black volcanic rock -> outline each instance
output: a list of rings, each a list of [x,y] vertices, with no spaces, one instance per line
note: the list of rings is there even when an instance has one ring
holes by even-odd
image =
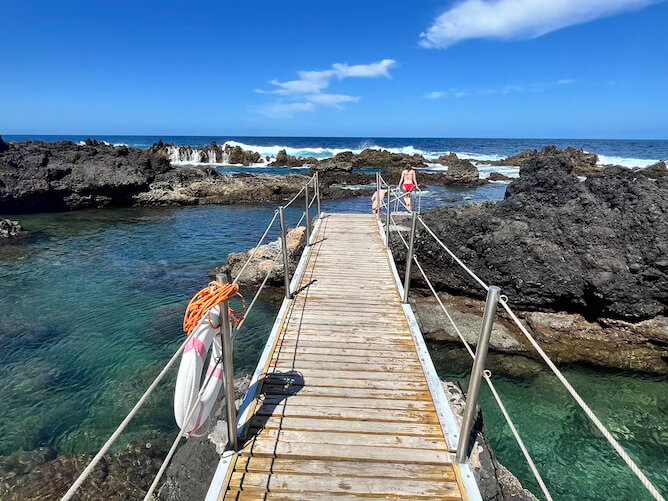
[[[146,190],[156,176],[170,169],[169,161],[165,157],[146,150],[118,148],[88,139],[83,147],[75,145],[71,142],[48,143],[39,141],[14,144],[0,155],[0,212],[8,213],[59,210],[76,208],[127,205],[130,198],[140,192]]]
[[[369,149],[365,149],[357,156],[353,164],[354,168],[363,168],[367,167],[389,169],[404,169],[411,165],[416,169],[428,167],[425,160],[421,155],[410,155],[403,153],[393,153],[386,150]]]
[[[667,314],[668,308],[668,177],[651,179],[642,174],[620,167],[611,167],[581,182],[575,173],[573,160],[567,153],[555,152],[534,156],[521,167],[520,177],[509,184],[504,201],[460,208],[439,208],[424,216],[426,222],[446,244],[488,283],[500,286],[513,304],[526,309],[543,309],[581,313],[588,319],[606,317],[636,320]],[[416,238],[416,253],[423,261],[428,274],[442,290],[482,298],[484,293],[423,230]],[[403,251],[399,244],[396,255],[401,263]]]
[[[289,155],[287,153],[285,149],[281,149],[278,153],[274,161],[269,164],[270,166],[275,167],[300,167],[306,165],[316,165],[318,162],[318,160],[312,157],[305,158],[301,158]]]
[[[513,179],[498,172],[491,172],[488,177],[487,179],[490,181],[509,181]]]
[[[0,136],[0,153],[7,151],[9,148],[9,144],[6,143],[2,138],[2,136]]]
[[[588,153],[580,149],[569,147],[564,150],[559,150],[554,146],[548,146],[540,150],[526,150],[502,160],[494,161],[485,161],[486,164],[498,166],[522,166],[536,159],[558,155],[563,155],[569,158],[573,166],[573,172],[576,174],[586,174],[602,172],[603,168],[598,165],[598,156],[592,153]]]
[[[647,176],[647,177],[655,179],[663,177],[668,177],[668,169],[665,161],[660,161],[645,168],[638,171],[639,173]]]
[[[0,217],[0,243],[4,240],[13,239],[23,236],[27,234],[27,230],[17,221],[12,220]]]

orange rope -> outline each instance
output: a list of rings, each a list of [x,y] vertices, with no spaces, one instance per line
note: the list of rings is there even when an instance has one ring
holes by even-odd
[[[203,317],[209,313],[212,308],[222,303],[228,303],[235,297],[240,297],[243,302],[243,309],[240,311],[235,311],[228,307],[230,318],[232,322],[241,322],[242,315],[246,308],[246,303],[243,295],[239,292],[239,288],[238,284],[223,284],[219,282],[212,281],[208,287],[201,290],[193,297],[188,306],[184,318],[183,329],[190,336]],[[211,323],[210,317],[209,322]]]

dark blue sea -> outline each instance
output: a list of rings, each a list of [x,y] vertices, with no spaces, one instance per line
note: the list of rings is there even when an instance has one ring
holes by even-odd
[[[501,159],[527,149],[539,149],[551,144],[561,148],[571,146],[600,155],[600,164],[616,164],[632,167],[642,167],[663,159],[668,159],[668,140],[605,140],[583,139],[517,139],[487,138],[401,138],[347,137],[273,137],[217,136],[182,136],[82,135],[4,135],[5,140],[12,141],[38,140],[49,141],[69,140],[75,142],[83,141],[88,137],[113,144],[124,144],[131,147],[148,148],[159,140],[181,146],[203,147],[214,141],[219,145],[228,143],[257,151],[263,155],[274,156],[281,149],[286,149],[287,153],[296,156],[323,158],[330,157],[339,152],[348,150],[358,152],[368,148],[381,148],[396,152],[421,154],[428,159],[452,152],[466,158],[477,159],[481,161]]]
[[[181,318],[191,296],[208,282],[208,270],[225,262],[228,254],[254,247],[274,211],[273,205],[256,205],[110,209],[12,216],[32,231],[32,236],[16,244],[0,246],[0,465],[12,453],[47,447],[59,454],[96,452],[134,404],[182,340]],[[556,501],[640,501],[649,499],[640,485],[549,371],[534,361],[494,353],[489,360],[500,393]],[[528,148],[575,146],[601,155],[602,163],[621,163],[635,167],[668,157],[668,141],[364,138],[297,138],[122,136],[92,136],[106,142],[146,148],[158,140],[196,147],[229,142],[273,156],[281,149],[304,156],[328,157],[340,151],[379,147],[432,157],[452,151],[481,161],[502,158]],[[564,367],[564,374],[663,493],[668,493],[668,378],[573,365]],[[149,442],[162,452],[177,433],[172,411],[174,373],[162,385],[119,442],[118,449],[133,441]],[[491,395],[483,388],[481,400],[486,426],[497,456],[537,495],[538,489]],[[277,301],[263,296],[234,348],[237,372],[249,372],[256,364],[278,308]],[[425,194],[424,207],[503,199],[506,184],[490,184],[477,188],[434,188]],[[471,363],[460,349],[430,346],[438,372],[444,377],[466,379]],[[366,197],[324,202],[323,211],[367,211],[370,203]],[[4,140],[84,141],[89,135],[73,136],[4,136]],[[301,213],[296,208],[287,214],[288,224],[295,224]],[[239,168],[220,166],[223,171]]]

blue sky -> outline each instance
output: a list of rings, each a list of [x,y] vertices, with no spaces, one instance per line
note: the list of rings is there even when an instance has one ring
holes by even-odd
[[[375,1],[349,2],[175,2],[164,0],[160,2],[51,2],[21,1],[3,2],[0,38],[2,61],[0,68],[0,134],[107,134],[455,137],[645,138],[668,139],[668,2],[647,0],[482,0],[402,2]]]

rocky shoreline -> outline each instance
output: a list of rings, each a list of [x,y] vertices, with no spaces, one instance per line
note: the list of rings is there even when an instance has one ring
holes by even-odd
[[[457,255],[487,283],[499,286],[546,351],[556,362],[582,362],[621,369],[668,374],[668,230],[668,179],[665,175],[665,164],[635,171],[615,166],[584,176],[578,174],[568,152],[545,150],[521,167],[520,178],[509,184],[504,200],[459,208],[437,208],[424,215],[425,222]],[[433,285],[443,294],[448,306],[465,326],[470,340],[474,340],[485,293],[425,231],[418,231],[415,242],[416,253]],[[415,304],[425,335],[437,339],[454,339],[452,329],[432,299],[416,295]],[[534,356],[522,334],[501,316],[492,345],[497,350]],[[393,253],[402,274],[406,249],[396,236],[392,239]],[[414,269],[413,283],[417,288],[427,286]]]
[[[288,199],[298,192],[308,180],[308,176],[296,174],[285,175],[251,174],[222,175],[215,168],[204,166],[195,167],[173,166],[161,147],[155,147],[146,150],[110,145],[89,140],[83,146],[69,142],[48,143],[44,142],[5,143],[0,139],[0,213],[7,214],[60,211],[90,208],[138,206],[178,206],[185,205],[275,202]],[[324,184],[321,190],[323,198],[344,198],[358,196],[358,192]]]

